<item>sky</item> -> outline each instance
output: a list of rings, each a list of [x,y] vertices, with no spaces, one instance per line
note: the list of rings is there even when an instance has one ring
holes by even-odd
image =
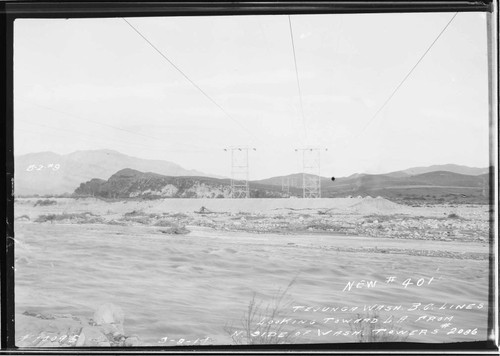
[[[416,13],[412,14],[356,14],[181,17],[78,19],[17,19],[14,28],[14,155],[47,151],[64,154],[80,150],[111,149],[136,157],[172,161],[186,168],[222,176],[231,176],[231,155],[227,148],[249,147],[249,178],[256,179],[299,172],[303,169],[302,148],[318,148],[320,155],[321,175],[342,177],[355,173],[384,173],[419,166],[450,163],[479,167],[489,166],[488,83],[485,13],[459,13],[427,53],[429,48],[455,13]],[[425,53],[422,59],[391,98],[393,92]],[[144,36],[139,35],[126,21]],[[164,55],[159,54],[148,41]]]

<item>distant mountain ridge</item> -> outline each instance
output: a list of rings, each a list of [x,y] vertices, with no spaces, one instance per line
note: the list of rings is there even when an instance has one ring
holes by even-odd
[[[355,173],[345,177],[334,177],[338,180],[355,179],[365,176],[384,176],[398,178],[413,176],[433,172],[443,171],[466,175],[471,175],[476,176],[489,173],[489,167],[483,168],[471,167],[453,164],[445,164],[443,165],[435,165],[423,167],[416,167],[403,170],[384,173],[371,174],[367,173]],[[282,185],[283,178],[288,178],[292,182],[300,182],[300,187],[302,184],[302,173],[289,174],[289,175],[273,177],[255,181],[260,183],[278,185]],[[322,181],[327,181],[331,180],[331,177],[322,177]]]
[[[406,203],[417,200],[421,202],[434,203],[477,203],[486,204],[488,200],[488,175],[472,176],[443,171],[437,171],[414,176],[400,177],[393,177],[385,175],[361,175],[350,178],[339,178],[334,181],[323,178],[321,184],[321,197],[328,198],[358,196],[380,196],[395,201],[400,201]],[[187,176],[179,177],[165,176],[154,173],[145,173],[130,169],[125,169],[117,172],[107,180],[93,179],[81,184],[75,191],[76,196],[90,196],[117,199],[200,198],[231,198],[231,184],[229,179],[221,179],[205,177]],[[287,198],[293,196],[302,197],[301,174],[290,177],[298,179],[285,190],[282,185],[274,184],[280,177],[276,177],[263,181],[249,181],[250,198]]]
[[[489,174],[473,175],[468,175],[445,171],[434,171],[416,175],[402,174],[355,174],[348,177],[337,178],[333,181],[329,178],[321,177],[321,197],[380,196],[395,201],[407,201],[416,200],[432,202],[475,203],[487,204],[489,197]],[[274,186],[279,189],[285,184],[292,195],[300,197],[302,193],[302,174],[294,174],[286,176],[271,178],[254,182]]]
[[[159,193],[158,187],[173,184],[178,191],[175,195],[181,197],[197,197],[206,195],[212,197],[228,197],[231,180],[193,170],[188,170],[173,162],[157,160],[149,160],[128,156],[112,150],[76,151],[65,156],[50,152],[33,153],[15,157],[15,185],[14,190],[16,195],[45,195],[70,194],[81,188],[81,194],[95,194],[96,189],[111,196],[130,197],[130,193],[137,196],[169,196],[168,192]],[[467,196],[473,201],[484,201],[487,197],[487,176],[488,168],[476,168],[451,164],[425,167],[419,167],[382,174],[354,174],[348,177],[337,177],[333,182],[329,176],[321,178],[321,193],[323,197],[337,197],[362,195],[381,196],[395,200],[411,197],[418,199],[425,196],[435,199],[448,199],[453,196]],[[290,175],[274,177],[250,182],[251,196],[262,197],[302,196],[302,172]],[[121,184],[132,184],[123,192]],[[147,184],[136,188],[134,184]],[[207,187],[208,193],[201,192]],[[191,187],[195,190],[195,194],[190,191]]]
[[[91,150],[87,151],[78,151],[65,155],[61,155],[51,152],[31,153],[15,157],[15,185],[14,190],[16,195],[27,195],[40,194],[38,195],[72,193],[81,183],[93,178],[106,179],[121,169],[128,168],[136,169],[140,171],[148,171],[171,176],[213,176],[213,175],[194,170],[188,170],[173,162],[158,160],[148,160],[130,156],[111,150]]]
[[[489,167],[484,168],[470,167],[461,165],[451,164],[445,164],[443,165],[435,165],[424,167],[417,167],[405,169],[405,170],[388,173],[390,175],[401,173],[408,175],[416,175],[438,171],[444,171],[461,174],[468,175],[480,175],[485,174],[489,172]]]

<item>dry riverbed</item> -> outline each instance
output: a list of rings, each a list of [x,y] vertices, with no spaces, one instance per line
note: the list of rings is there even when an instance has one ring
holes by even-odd
[[[299,234],[308,233],[323,233],[341,235],[363,236],[446,241],[462,241],[487,243],[489,239],[490,219],[489,207],[482,205],[435,205],[424,207],[413,207],[397,204],[381,198],[341,199],[258,199],[239,200],[221,199],[170,199],[155,201],[132,201],[106,202],[95,199],[49,199],[43,200],[30,198],[16,200],[16,220],[27,221],[38,223],[59,223],[133,225],[157,226],[165,234],[186,234],[189,230],[186,226],[200,226],[222,231],[243,231],[255,233]],[[180,205],[176,212],[176,204]]]
[[[415,302],[481,306],[479,310],[446,312],[446,318],[453,317],[454,324],[445,332],[434,335],[408,334],[409,341],[437,342],[478,340],[485,336],[487,281],[487,269],[489,254],[489,207],[481,205],[409,207],[381,199],[253,199],[233,201],[226,199],[167,199],[159,201],[120,201],[108,202],[95,199],[27,199],[16,199],[16,341],[19,346],[175,346],[181,340],[188,340],[193,345],[234,343],[225,329],[228,324],[238,325],[254,292],[265,303],[271,302],[278,286],[285,287],[291,280],[295,281],[293,296],[298,305],[353,305],[348,308],[384,303],[412,310]],[[357,342],[354,336],[332,336],[328,322],[312,340],[304,333],[295,342]],[[399,314],[413,319],[404,326],[409,330],[431,330],[423,309],[420,315],[413,311]],[[366,280],[377,280],[380,287],[367,291],[353,287],[346,299],[346,284]],[[312,314],[302,310],[286,310],[292,318],[308,319]],[[468,335],[453,335],[453,325],[470,329]],[[383,281],[389,276],[397,276],[398,285],[386,286]],[[400,284],[410,279],[412,284],[407,288]],[[415,284],[422,280],[426,283],[421,288]],[[440,318],[437,310],[428,315]]]

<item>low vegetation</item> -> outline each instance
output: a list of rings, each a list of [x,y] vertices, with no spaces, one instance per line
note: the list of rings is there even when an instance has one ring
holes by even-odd
[[[169,214],[167,215],[173,218],[180,219],[184,219],[190,217],[187,214],[183,213],[172,213],[174,214]]]
[[[19,220],[25,220],[29,221],[30,219],[30,217],[29,216],[24,214],[24,215],[19,216],[14,219]]]
[[[125,213],[124,216],[125,218],[132,217],[143,216],[146,214],[142,211],[133,210],[133,211]]]
[[[55,200],[46,199],[42,200],[40,199],[35,202],[34,207],[39,206],[47,206],[56,205],[57,203],[57,201]]]
[[[154,226],[163,227],[164,229],[159,230],[161,233],[173,235],[177,235],[186,234],[190,232],[184,225],[180,224],[176,221],[171,219],[166,219],[164,218],[159,220],[154,223]]]
[[[281,319],[287,316],[287,311],[292,307],[292,302],[289,291],[295,281],[295,278],[283,291],[279,290],[273,297],[271,302],[265,305],[262,300],[258,300],[255,292],[246,310],[243,315],[239,325],[227,325],[224,329],[236,345],[273,344],[292,344],[297,341],[292,330],[286,330],[286,324],[264,323],[260,322],[263,320],[276,320]]]
[[[97,216],[90,212],[85,212],[83,213],[72,213],[50,214],[41,215],[34,221],[40,223],[48,222],[55,223],[53,222],[69,221],[81,224],[87,223],[91,224],[92,223],[99,223],[103,220],[98,216]]]
[[[183,226],[172,226],[167,228],[161,229],[159,231],[164,234],[175,235],[182,235],[186,234],[190,232],[190,230],[189,230]]]
[[[173,221],[165,219],[163,219],[156,221],[154,224],[154,226],[165,227],[169,227],[178,226]]]
[[[151,223],[151,219],[147,216],[135,216],[131,217],[125,217],[121,219],[122,221],[136,223],[145,225],[149,225]]]
[[[305,334],[303,329],[312,327],[306,324],[299,329],[286,323],[272,321],[290,320],[290,311],[293,304],[289,291],[295,279],[282,291],[278,290],[270,303],[266,304],[254,294],[238,325],[226,325],[224,330],[231,338],[234,344],[239,345],[272,344],[292,344],[305,342],[299,339],[300,334]],[[364,320],[364,322],[358,322],[350,321],[349,326],[350,330],[356,338],[354,342],[364,343],[389,342],[405,342],[408,338],[408,333],[396,324],[392,316],[383,318],[376,312],[368,312],[363,315],[358,313],[353,320]],[[390,332],[376,332],[377,329],[383,329],[390,330]]]

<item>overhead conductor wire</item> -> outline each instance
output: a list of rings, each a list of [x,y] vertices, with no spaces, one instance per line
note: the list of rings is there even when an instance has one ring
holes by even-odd
[[[221,110],[225,115],[227,117],[233,121],[245,131],[254,137],[255,137],[250,131],[237,120],[230,115],[223,107],[212,98],[198,85],[186,74],[171,60],[147,38],[134,26],[128,21],[124,18],[121,18],[142,38],[161,56],[175,69],[189,82],[201,93],[211,102]]]
[[[88,122],[105,127],[121,131],[137,136],[139,136],[155,140],[164,143],[165,140],[157,137],[141,133],[136,131],[130,130],[125,129],[117,126],[111,125],[101,122],[78,116],[74,114],[50,107],[37,103],[25,100],[21,98],[15,98],[17,100],[54,112],[64,115],[66,119],[83,121],[84,122]],[[183,144],[181,145],[194,147],[196,146]],[[40,126],[40,124],[35,124]]]
[[[362,128],[357,136],[355,136],[353,140],[355,140],[361,136],[361,135],[368,127],[377,117],[381,111],[382,111],[404,83],[428,53],[452,22],[455,18],[459,12],[456,12],[444,27],[427,49],[411,69],[402,80],[396,87],[390,95],[382,105],[366,124]],[[350,143],[353,141],[349,142]]]
[[[296,56],[293,33],[292,24],[290,15],[288,15],[289,28],[293,53],[294,63],[295,67],[296,79],[298,89],[300,104],[301,113],[303,128],[306,137],[307,139],[307,133],[306,122],[303,107],[303,103],[302,94],[299,77]]]

